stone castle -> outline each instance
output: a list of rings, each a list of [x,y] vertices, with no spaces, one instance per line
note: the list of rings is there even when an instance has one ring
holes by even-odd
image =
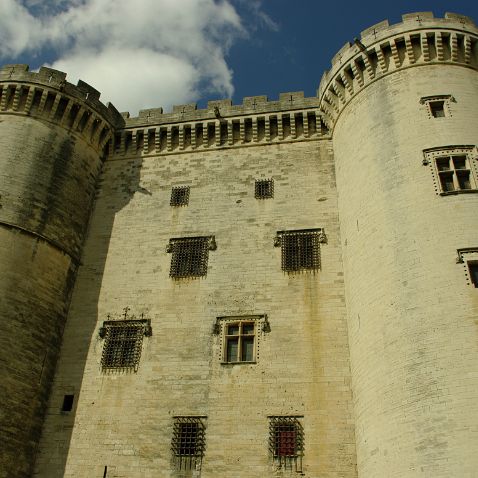
[[[301,476],[311,478],[470,478],[478,476],[478,29],[470,18],[451,13],[441,18],[422,12],[404,15],[401,24],[377,23],[338,51],[314,98],[298,92],[282,94],[276,102],[262,96],[246,97],[239,106],[228,100],[210,102],[205,110],[188,103],[165,114],[161,108],[140,111],[134,118],[100,102],[98,91],[81,81],[75,86],[65,81],[65,73],[42,67],[37,74],[24,65],[6,65],[0,71],[0,313],[1,319],[0,478],[81,478],[253,478]]]

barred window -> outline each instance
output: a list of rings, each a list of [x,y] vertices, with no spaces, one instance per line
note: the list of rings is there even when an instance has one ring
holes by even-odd
[[[141,355],[143,336],[150,333],[149,321],[145,320],[125,320],[121,321],[108,321],[103,323],[103,326],[100,330],[100,337],[105,339],[101,360],[102,369],[132,369],[136,371],[138,367]]]
[[[176,468],[181,470],[196,469],[200,468],[204,454],[205,448],[205,427],[206,417],[197,417],[191,416],[189,417],[174,417],[174,421],[172,443],[172,452],[175,460]]]
[[[285,231],[278,232],[275,245],[281,246],[281,258],[282,270],[289,272],[308,270],[317,270],[321,268],[320,253],[320,243],[325,241],[325,235],[321,229],[307,230]]]
[[[274,183],[273,179],[267,179],[263,180],[255,180],[255,198],[260,199],[264,199],[273,198],[274,194]]]
[[[208,236],[204,237],[198,237],[171,239],[167,251],[172,253],[170,272],[170,277],[174,278],[197,277],[205,276],[207,273],[209,250],[215,250],[216,246],[214,236]]]
[[[190,187],[173,187],[171,193],[170,205],[173,206],[184,206],[188,205],[189,201]]]
[[[298,471],[302,471],[302,462],[304,439],[303,428],[298,416],[273,416],[269,418],[269,446],[271,454],[275,462],[282,468],[289,468]]]

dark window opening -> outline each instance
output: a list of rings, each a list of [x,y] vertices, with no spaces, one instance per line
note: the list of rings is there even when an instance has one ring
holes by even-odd
[[[428,104],[430,105],[430,109],[432,116],[436,118],[439,117],[445,117],[444,101],[432,101]]]
[[[471,262],[469,263],[468,263],[470,278],[472,283],[475,288],[478,288],[478,262]]]
[[[264,139],[265,135],[265,118],[258,118],[257,121],[257,140],[260,141]]]
[[[251,142],[253,138],[253,132],[252,119],[250,118],[246,118],[244,122],[244,141],[247,142]]]
[[[471,189],[470,175],[470,171],[457,171],[457,177],[458,185],[460,190],[469,189]]]
[[[314,113],[308,113],[307,118],[308,116],[308,129],[309,135],[312,135],[316,133],[317,132],[317,128],[316,117]]]
[[[70,111],[67,120],[67,125],[68,127],[72,127],[80,110],[80,105],[75,103],[75,105],[74,103],[70,109]]]
[[[174,125],[171,129],[171,148],[174,149],[178,147],[179,145],[179,128],[175,126]]]
[[[265,199],[274,197],[274,183],[273,179],[267,179],[263,180],[255,180],[255,199]]]
[[[62,408],[61,410],[65,412],[70,411],[72,410],[74,401],[74,395],[70,394],[66,394],[68,395],[64,395],[63,401]]]
[[[290,116],[288,115],[283,115],[282,119],[283,133],[283,138],[286,138],[291,135],[291,127]]]
[[[227,143],[228,139],[228,125],[227,121],[224,121],[220,123],[220,145],[223,145]]]
[[[269,119],[270,123],[270,139],[273,140],[278,137],[278,123],[277,118],[276,116],[272,117],[272,115]]]
[[[440,173],[440,180],[443,192],[447,192],[454,191],[455,189],[453,179],[453,173]]]
[[[209,123],[207,126],[207,143],[209,146],[214,144],[215,140],[215,124],[213,123]]]
[[[196,146],[200,146],[202,145],[204,140],[203,135],[203,125],[201,124],[196,124],[195,129]]]
[[[303,136],[304,132],[304,119],[302,113],[298,113],[300,114],[296,114],[295,118],[296,130],[296,136],[298,137]]]
[[[189,147],[191,144],[191,127],[189,126],[185,126],[184,131],[184,147]]]
[[[190,187],[173,187],[171,192],[170,205],[173,206],[184,206],[188,205],[189,201]]]

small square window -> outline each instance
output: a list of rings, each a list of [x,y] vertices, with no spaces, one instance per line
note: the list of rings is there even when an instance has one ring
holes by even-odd
[[[190,187],[173,187],[171,193],[170,205],[173,206],[184,206],[188,205],[189,201]]]
[[[450,95],[437,95],[435,96],[422,97],[420,100],[420,104],[425,105],[428,111],[429,118],[441,118],[451,116],[450,111],[450,103],[456,100]]]
[[[174,420],[172,444],[171,446],[177,469],[183,470],[194,469],[200,469],[205,449],[205,417],[175,417]]]
[[[264,180],[255,180],[255,199],[266,199],[274,197],[274,183],[273,179],[268,179]]]
[[[228,363],[249,362],[253,362],[255,358],[256,330],[256,326],[255,322],[249,321],[237,321],[225,325],[224,362]]]
[[[445,117],[444,103],[446,102],[442,101],[431,101],[429,104],[431,113],[433,117],[437,118],[438,117]]]
[[[476,288],[478,288],[478,262],[469,262],[468,265],[470,278],[472,285]]]
[[[477,175],[478,171],[476,161],[473,157],[474,148],[471,146],[458,146],[441,149],[436,148],[425,151],[424,165],[430,165],[435,179],[435,189],[437,194],[477,192]]]
[[[304,438],[303,427],[299,420],[300,417],[288,416],[274,416],[269,418],[269,447],[274,460],[281,468],[290,468],[300,472],[302,468],[302,462]]]
[[[137,370],[139,363],[141,354],[143,337],[150,327],[148,327],[148,321],[144,320],[126,320],[122,321],[105,321],[99,335],[105,339],[102,353],[101,364],[103,369],[130,369]]]
[[[204,237],[198,237],[171,239],[167,252],[172,252],[170,272],[170,277],[179,279],[189,277],[197,277],[206,276],[207,270],[209,250],[214,250],[216,246],[213,235]]]
[[[72,410],[74,401],[74,395],[72,394],[66,394],[65,396],[64,394],[63,402],[61,410],[64,412],[68,412]]]
[[[319,270],[321,265],[320,256],[320,242],[323,242],[323,233],[320,229],[310,230],[286,231],[279,232],[276,241],[276,245],[280,245],[282,253],[281,258],[282,270],[289,272],[293,272],[305,270]]]

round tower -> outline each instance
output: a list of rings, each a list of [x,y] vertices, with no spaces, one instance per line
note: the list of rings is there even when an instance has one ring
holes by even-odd
[[[368,478],[449,477],[475,477],[478,469],[478,286],[476,276],[478,256],[478,37],[478,30],[470,18],[454,14],[435,19],[429,11],[404,15],[402,23],[390,26],[386,20],[362,32],[361,39],[345,45],[333,59],[332,69],[323,76],[318,92],[323,112],[333,133],[347,301],[359,476]]]
[[[99,93],[81,80],[76,86],[66,82],[64,73],[43,67],[38,73],[29,72],[27,65],[7,65],[0,70],[0,266],[0,314],[2,330],[0,337],[0,352],[2,392],[0,396],[0,477],[26,477],[30,475],[59,347],[73,284],[80,259],[82,246],[94,197],[95,188],[107,147],[115,127],[122,124],[122,117],[111,105],[105,106],[99,101]]]

